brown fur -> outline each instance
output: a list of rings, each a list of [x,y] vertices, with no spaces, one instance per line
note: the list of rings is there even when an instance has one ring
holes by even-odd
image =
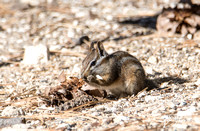
[[[89,84],[96,87],[96,88],[103,89],[107,90],[117,97],[125,97],[129,95],[136,95],[137,93],[145,88],[145,72],[141,64],[138,59],[126,52],[120,51],[115,52],[111,54],[108,54],[105,50],[102,43],[98,42],[96,47],[95,49],[93,44],[90,48],[90,51],[86,57],[83,61],[82,66],[81,77]],[[96,76],[99,75],[98,77]]]

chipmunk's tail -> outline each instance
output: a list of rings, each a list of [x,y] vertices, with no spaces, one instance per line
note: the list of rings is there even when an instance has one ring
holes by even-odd
[[[159,87],[153,80],[147,79],[145,81],[146,87],[148,87],[147,90],[151,90]]]

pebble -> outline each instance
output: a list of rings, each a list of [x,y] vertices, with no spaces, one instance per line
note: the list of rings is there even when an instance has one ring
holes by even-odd
[[[72,126],[71,128],[70,124],[66,123],[61,123],[63,124],[59,124],[56,129],[57,130],[64,128],[68,130],[72,130]]]
[[[23,118],[18,117],[14,118],[0,118],[0,128],[9,126],[17,124],[25,123],[25,119]]]
[[[191,97],[194,99],[196,99],[200,98],[200,94],[195,94]]]
[[[200,124],[200,117],[199,116],[195,116],[194,118],[194,122],[197,124]]]
[[[149,95],[145,97],[145,101],[148,102],[153,102],[161,97],[157,96],[153,96]]]
[[[25,47],[25,51],[24,56],[22,63],[28,65],[43,63],[47,63],[49,58],[49,50],[47,46],[40,44],[39,45],[31,46],[29,46]]]
[[[175,109],[176,109],[176,105],[172,102],[169,102],[168,105],[170,108]]]
[[[74,38],[75,37],[75,33],[73,29],[69,28],[71,29],[68,29],[68,33],[67,34],[69,38]]]
[[[167,115],[164,115],[160,117],[163,119],[170,119],[171,117]]]
[[[81,69],[80,68],[80,64],[75,64],[73,67],[72,71],[75,73],[79,74],[79,73]]]
[[[144,91],[142,92],[140,92],[137,96],[138,98],[142,98],[142,97],[146,96],[146,92]],[[133,97],[134,97],[134,96],[133,95]]]
[[[177,112],[177,116],[183,116],[181,117],[186,116],[192,116],[196,111],[196,107],[192,106],[190,108],[185,111],[179,111]]]
[[[192,39],[192,34],[188,34],[187,37],[188,39]]]
[[[40,4],[40,0],[33,0],[35,1],[29,0],[21,0],[19,1],[26,4],[30,4],[32,6],[38,6]]]
[[[200,77],[195,83],[197,86],[200,86]]]
[[[17,116],[24,115],[24,111],[20,108],[17,108],[13,106],[9,106],[7,107],[2,111],[1,116],[9,116],[7,117]]]
[[[187,104],[187,102],[183,101],[181,103],[180,101],[180,106],[186,106]]]
[[[130,118],[126,116],[122,116],[118,115],[120,116],[115,117],[114,121],[115,123],[119,123],[123,121],[124,122],[129,120]]]
[[[108,119],[103,119],[102,123],[105,125],[106,123],[106,125],[112,123],[113,122],[113,118],[106,118]]]
[[[181,130],[179,129],[183,130],[186,130],[188,126],[187,124],[173,124],[174,130],[178,129]]]
[[[152,67],[146,67],[145,70],[147,74],[149,74],[153,75],[154,73],[154,69],[153,71]]]
[[[158,61],[157,57],[153,56],[150,56],[148,60],[149,63],[153,64],[157,64],[158,62]]]

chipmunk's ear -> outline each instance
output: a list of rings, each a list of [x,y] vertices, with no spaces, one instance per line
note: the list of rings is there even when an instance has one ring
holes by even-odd
[[[105,56],[109,55],[108,54],[104,48],[103,44],[101,43],[103,42],[98,41],[97,44],[97,50],[98,54],[100,57]]]
[[[90,50],[93,50],[94,48],[94,46],[95,42],[91,42],[90,46]]]

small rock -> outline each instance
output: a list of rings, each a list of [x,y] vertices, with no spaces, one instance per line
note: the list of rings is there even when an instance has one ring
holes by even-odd
[[[60,45],[50,45],[49,48],[50,51],[55,51],[63,49],[62,48],[62,46]]]
[[[87,11],[77,11],[75,15],[77,17],[82,18],[80,17],[85,17],[89,16],[89,12]]]
[[[150,67],[146,67],[145,70],[147,74],[154,74],[154,72],[152,68]]]
[[[112,21],[113,20],[113,16],[112,15],[108,15],[107,17],[106,15],[106,19],[109,21]]]
[[[158,61],[157,57],[154,56],[150,56],[148,60],[148,62],[152,64],[156,64]]]
[[[80,71],[80,65],[79,64],[75,64],[73,67],[72,72],[77,73],[77,75]]]
[[[106,125],[112,123],[113,123],[113,118],[106,118],[108,119],[103,119],[102,122],[105,126]]]
[[[17,118],[0,118],[0,128],[10,126],[12,125],[25,123],[25,119],[23,118],[15,117]]]
[[[200,77],[195,83],[197,86],[200,86]]]
[[[114,120],[115,123],[119,123],[124,122],[129,120],[131,118],[124,116],[117,116]]]
[[[148,102],[152,101],[152,102],[160,98],[157,96],[153,96],[149,95],[145,97],[145,101]]]
[[[67,123],[62,123],[61,125],[60,123],[56,129],[64,129],[73,130],[70,128],[73,128],[69,126],[71,125]]]
[[[102,112],[106,110],[106,107],[103,105],[99,105],[101,106],[97,106],[96,111],[98,112]]]
[[[170,108],[176,110],[177,107],[176,106],[174,102],[169,102],[168,105]]]
[[[167,120],[171,118],[167,115],[164,115],[160,117],[163,119],[167,119]]]
[[[196,107],[193,106],[188,109],[189,110],[183,111],[179,111],[177,112],[177,116],[189,116],[193,115],[196,110]]]
[[[32,125],[28,124],[16,124],[12,126],[11,130],[14,130],[12,129],[17,130],[17,129],[20,130],[27,130],[32,128]]]
[[[153,122],[152,121],[151,126],[156,127],[157,127],[159,123],[155,122]]]
[[[196,99],[200,98],[200,94],[193,94],[192,98],[195,99]]]
[[[139,98],[141,98],[145,96],[146,94],[146,92],[144,91],[140,93],[136,96]],[[133,96],[134,98],[134,95]]]
[[[31,46],[27,46],[25,49],[24,57],[23,62],[23,63],[28,65],[32,64],[47,63],[49,58],[49,50],[47,46],[40,44],[41,45]]]
[[[187,37],[188,39],[192,39],[192,34],[188,34]]]
[[[168,82],[163,82],[160,86],[160,88],[164,88],[168,86]]]
[[[36,0],[32,1],[33,0],[21,0],[19,1],[25,4],[28,4],[32,6],[38,6],[40,4],[40,0]]]
[[[12,116],[15,116],[24,115],[24,111],[22,109],[11,106],[6,107],[2,112],[1,115],[4,116],[10,116],[8,117]]]
[[[180,106],[186,106],[187,104],[187,102],[183,101],[181,103],[180,101]]]
[[[69,29],[67,34],[69,38],[71,38],[75,37],[75,33],[73,29]]]
[[[193,121],[194,119],[195,123],[200,124],[200,117],[196,116],[194,116]]]
[[[188,126],[189,125],[183,124],[173,124],[174,129],[177,129],[175,130],[179,129],[186,130]]]
[[[110,110],[112,112],[117,112],[117,108],[113,107],[111,107]]]

